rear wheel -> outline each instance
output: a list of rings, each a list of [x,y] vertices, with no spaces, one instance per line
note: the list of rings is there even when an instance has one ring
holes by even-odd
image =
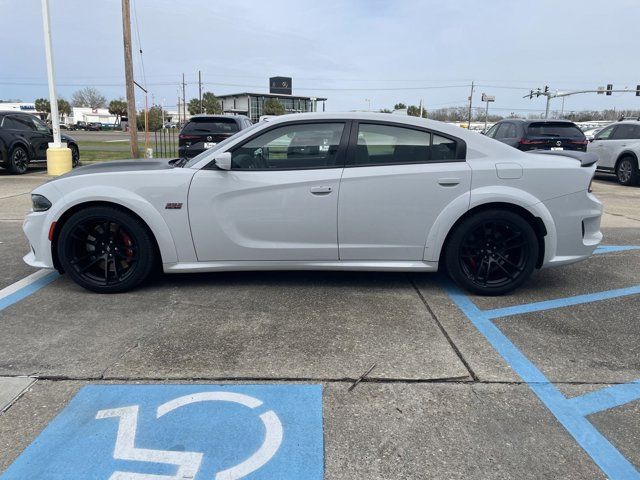
[[[21,146],[16,146],[11,152],[9,156],[8,165],[9,170],[13,173],[18,174],[23,174],[27,172],[28,168],[29,160],[29,156],[27,150]]]
[[[58,258],[65,272],[77,283],[87,289],[101,293],[111,293],[127,291],[135,287],[145,280],[152,270],[155,262],[155,249],[151,235],[140,221],[131,215],[119,209],[110,207],[91,207],[75,213],[63,226],[57,243]]]
[[[79,148],[75,145],[71,145],[69,148],[71,149],[72,163],[72,168],[76,168],[80,163],[80,157]]]
[[[621,159],[618,164],[616,168],[616,175],[618,180],[620,184],[628,186],[638,184],[639,177],[638,164],[637,160],[630,156],[626,156]]]
[[[452,233],[445,250],[445,264],[450,277],[462,287],[472,292],[483,295],[500,295],[511,291],[518,287],[528,279],[535,267],[539,249],[537,237],[533,229],[527,221],[517,214],[506,210],[488,210],[474,215],[461,222]]]

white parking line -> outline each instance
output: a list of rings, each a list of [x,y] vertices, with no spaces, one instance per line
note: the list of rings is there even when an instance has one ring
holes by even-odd
[[[26,277],[0,290],[0,311],[23,299],[55,280],[59,275],[56,271],[47,269],[41,269]]]

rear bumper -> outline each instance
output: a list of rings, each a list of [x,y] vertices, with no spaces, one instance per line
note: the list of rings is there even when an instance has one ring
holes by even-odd
[[[555,226],[555,252],[544,262],[543,267],[558,266],[577,262],[590,257],[601,241],[603,237],[600,226],[603,209],[602,204],[595,196],[585,190],[577,193],[567,195],[543,202],[553,218]]]

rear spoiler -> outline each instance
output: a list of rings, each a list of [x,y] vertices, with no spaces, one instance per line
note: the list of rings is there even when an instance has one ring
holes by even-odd
[[[525,153],[531,153],[540,154],[561,156],[570,157],[581,162],[581,167],[586,167],[590,166],[594,164],[598,161],[598,156],[592,152],[588,152],[565,150],[561,151],[545,150],[532,150]]]

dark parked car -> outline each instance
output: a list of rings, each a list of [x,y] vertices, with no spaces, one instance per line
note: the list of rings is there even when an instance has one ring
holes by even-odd
[[[14,173],[21,174],[27,171],[29,163],[46,162],[46,152],[49,143],[53,142],[53,136],[52,132],[45,122],[30,114],[15,112],[0,112],[0,166],[9,170]],[[75,140],[66,135],[61,135],[62,141],[66,142],[72,153],[72,162],[74,168],[78,165],[80,157],[79,148]]]
[[[486,135],[523,151],[534,150],[575,150],[586,151],[588,142],[583,132],[572,121],[558,120],[536,120],[506,119],[498,122],[487,131]]]
[[[100,131],[102,128],[102,124],[98,122],[91,122],[86,125],[86,130],[89,131]]]
[[[220,142],[240,131],[252,125],[251,121],[246,116],[238,115],[196,115],[191,118],[183,128],[179,135],[179,156],[183,158],[191,158],[214,146]]]

